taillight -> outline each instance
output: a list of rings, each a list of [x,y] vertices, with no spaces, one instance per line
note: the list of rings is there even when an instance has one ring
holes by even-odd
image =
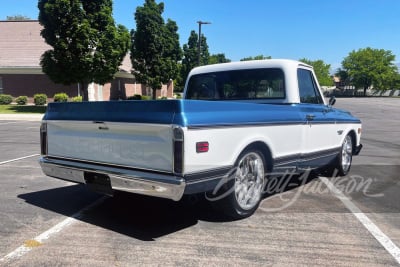
[[[174,158],[173,165],[174,173],[178,174],[182,174],[183,172],[183,165],[184,145],[184,135],[183,130],[179,127],[175,127],[173,130],[173,146]]]
[[[196,145],[196,152],[199,153],[204,153],[209,151],[209,143],[205,141],[206,142],[197,142]]]
[[[41,125],[40,130],[40,135],[41,153],[43,155],[47,155],[48,151],[47,131],[47,123],[43,122]]]

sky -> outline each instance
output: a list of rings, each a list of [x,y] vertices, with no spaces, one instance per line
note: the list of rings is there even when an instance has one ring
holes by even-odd
[[[400,0],[394,0],[220,0],[163,0],[165,7],[163,15],[165,20],[169,18],[178,23],[181,46],[187,42],[191,30],[199,31],[197,21],[206,21],[212,24],[202,26],[202,33],[206,36],[210,54],[224,53],[226,57],[233,61],[237,61],[245,57],[261,55],[279,58],[321,60],[330,65],[333,71],[341,66],[341,62],[351,51],[368,47],[389,50],[396,56],[396,62],[400,63]],[[4,20],[7,16],[18,15],[24,15],[34,19],[38,18],[37,0],[0,0],[0,20]],[[114,0],[114,18],[116,23],[124,25],[129,29],[135,28],[134,13],[137,6],[142,6],[145,0]]]

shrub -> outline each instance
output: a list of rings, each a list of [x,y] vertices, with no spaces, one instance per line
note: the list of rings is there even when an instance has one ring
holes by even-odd
[[[67,102],[68,100],[68,95],[65,93],[58,93],[54,95],[54,102]]]
[[[142,98],[142,96],[138,94],[135,94],[135,95],[128,97],[127,100],[141,100]]]
[[[11,104],[13,99],[11,95],[0,94],[0,104],[5,105]]]
[[[72,98],[72,102],[82,102],[83,101],[83,97],[81,96],[77,96]]]
[[[47,102],[47,95],[45,94],[35,94],[34,97],[34,101],[35,105],[39,106],[41,105],[45,105]]]
[[[20,96],[16,98],[15,101],[18,105],[26,105],[28,101],[28,97],[26,96]]]
[[[142,95],[141,98],[143,100],[150,100],[153,98],[150,96]]]

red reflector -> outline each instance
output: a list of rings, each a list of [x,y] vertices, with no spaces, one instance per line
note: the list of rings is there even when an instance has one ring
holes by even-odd
[[[209,150],[209,143],[207,142],[197,142],[196,145],[196,151],[197,153],[201,153],[208,152]]]

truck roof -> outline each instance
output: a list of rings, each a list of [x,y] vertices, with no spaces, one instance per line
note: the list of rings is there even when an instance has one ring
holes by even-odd
[[[197,67],[193,69],[190,73],[190,75],[205,73],[224,71],[233,70],[245,69],[264,68],[280,68],[284,69],[289,68],[296,68],[300,66],[312,69],[312,66],[306,64],[302,62],[296,60],[284,59],[264,59],[266,60],[261,60],[243,61],[226,63],[209,65]]]

